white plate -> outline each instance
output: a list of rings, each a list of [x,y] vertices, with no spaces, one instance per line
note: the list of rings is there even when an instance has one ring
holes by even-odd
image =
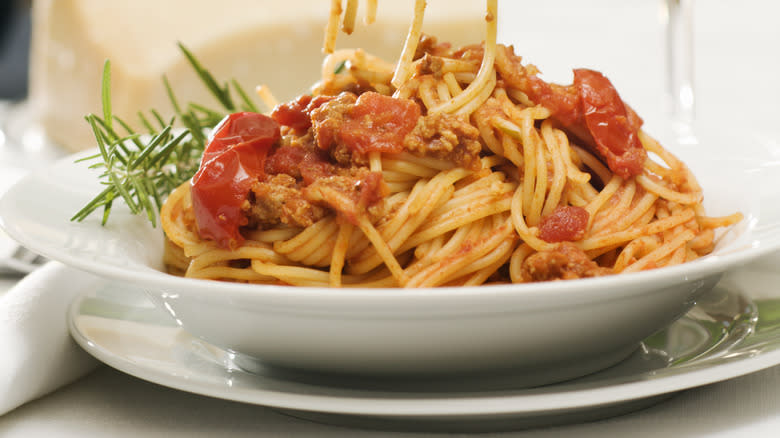
[[[780,247],[780,162],[775,146],[742,135],[734,137],[707,130],[711,137],[702,139],[700,145],[678,145],[674,149],[692,168],[704,187],[707,212],[714,215],[741,211],[746,219],[723,237],[713,255],[683,265],[637,273],[571,281],[510,285],[405,290],[393,289],[367,290],[252,285],[179,278],[160,271],[163,240],[161,231],[116,205],[108,226],[101,227],[99,214],[75,224],[68,219],[102,189],[94,174],[68,157],[50,168],[25,177],[0,200],[0,222],[12,237],[44,256],[111,279],[140,285],[161,309],[166,309],[187,332],[223,349],[238,352],[245,367],[267,364],[313,371],[377,375],[465,373],[504,369],[522,370],[529,386],[578,377],[609,366],[627,357],[643,339],[685,314],[698,296],[713,286],[725,271]]]
[[[779,254],[730,273],[685,316],[666,329],[645,340],[640,348],[627,360],[609,369],[577,380],[531,389],[520,389],[517,374],[476,376],[468,380],[391,380],[347,378],[287,372],[266,368],[252,374],[237,367],[232,355],[193,337],[182,330],[169,315],[155,307],[138,288],[106,282],[84,292],[69,309],[70,332],[79,344],[98,359],[124,372],[158,384],[198,394],[281,409],[294,415],[320,421],[380,428],[427,429],[456,431],[504,429],[591,420],[628,412],[646,406],[678,391],[743,375],[780,363],[780,276],[775,268],[780,264]]]

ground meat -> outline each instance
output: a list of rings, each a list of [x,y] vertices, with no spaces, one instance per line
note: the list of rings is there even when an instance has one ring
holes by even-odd
[[[307,227],[322,219],[330,211],[336,211],[349,221],[357,223],[357,216],[366,212],[375,219],[373,212],[381,211],[380,205],[386,194],[381,172],[370,172],[366,167],[352,168],[342,168],[328,165],[328,169],[319,173],[316,178],[308,178],[298,179],[285,173],[281,173],[267,177],[264,181],[256,182],[252,187],[249,199],[245,204],[243,209],[251,227],[262,227],[283,224],[299,227]]]
[[[324,205],[338,212],[347,220],[356,224],[358,215],[365,213],[368,207],[375,205],[384,198],[385,190],[381,174],[377,172],[371,172],[366,168],[351,168],[349,169],[340,169],[339,174],[316,180],[302,190],[305,198],[311,202]]]
[[[369,163],[368,158],[365,154],[361,154],[352,150],[347,145],[340,143],[331,147],[329,154],[330,158],[337,164],[344,167],[356,167],[367,166]]]
[[[332,145],[339,142],[339,134],[349,111],[354,107],[357,97],[354,93],[342,92],[338,96],[315,109],[311,111],[311,118],[313,131],[316,139],[317,145],[324,150],[329,150]]]
[[[426,54],[421,60],[417,67],[417,72],[419,76],[430,74],[437,79],[440,79],[442,76],[442,70],[444,63],[443,58],[430,55],[431,54]]]
[[[555,249],[539,252],[530,256],[523,262],[521,270],[522,279],[527,282],[536,281],[564,280],[599,276],[613,274],[612,269],[601,267],[587,257],[585,253],[575,245],[566,241],[556,246]]]
[[[415,51],[414,60],[424,57],[425,55],[442,56],[451,56],[452,46],[451,44],[446,42],[440,43],[438,42],[436,37],[429,35],[423,33],[419,41]]]
[[[484,55],[484,46],[481,44],[474,44],[463,46],[452,52],[452,57],[461,59],[462,60],[468,60],[477,62],[482,60]]]
[[[431,156],[449,160],[459,166],[467,168],[478,168],[481,145],[478,140],[479,131],[464,118],[455,115],[444,113],[436,113],[419,118],[416,126],[404,139],[404,148],[414,153],[425,156]]]
[[[245,213],[249,221],[249,226],[269,226],[283,224],[300,227],[308,227],[325,216],[326,210],[321,206],[314,204],[304,197],[297,180],[292,176],[285,174],[279,174],[270,177],[264,181],[255,183],[251,189],[249,202],[245,203]]]
[[[312,141],[307,142],[289,142],[280,146],[272,151],[266,159],[265,168],[266,175],[287,174],[299,181],[303,180],[307,184],[316,179],[322,176],[327,176],[333,173],[334,165],[329,162],[328,152],[320,149],[314,145]]]
[[[321,104],[305,111],[311,113],[312,126],[303,134],[292,129],[284,135],[280,144],[271,150],[265,162],[265,178],[253,184],[249,198],[242,208],[250,226],[260,228],[282,224],[306,228],[329,214],[336,212],[352,222],[357,222],[358,215],[366,214],[375,219],[374,212],[380,211],[387,190],[380,173],[368,171],[366,156],[346,147],[342,130],[353,114],[357,97],[350,93],[342,93],[331,99],[321,99]],[[298,121],[297,117],[307,99],[299,99],[296,107],[290,106],[287,112],[278,112],[279,116],[288,117],[294,126]]]

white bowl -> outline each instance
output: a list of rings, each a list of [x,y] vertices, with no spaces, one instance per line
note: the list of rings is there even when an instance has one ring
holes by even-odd
[[[214,345],[237,353],[237,362],[248,369],[269,365],[308,371],[390,376],[441,375],[505,370],[526,375],[528,385],[537,385],[584,375],[616,363],[636,348],[640,341],[684,314],[700,294],[712,288],[724,271],[780,247],[780,178],[776,144],[740,137],[735,141],[722,133],[701,140],[701,144],[675,147],[673,151],[690,165],[704,187],[707,212],[714,215],[741,211],[746,219],[725,235],[712,255],[684,265],[631,274],[579,280],[529,284],[407,290],[395,289],[336,289],[249,285],[181,278],[161,272],[162,231],[117,205],[107,226],[101,227],[99,214],[75,224],[68,219],[100,190],[95,174],[69,156],[47,170],[26,176],[0,200],[0,223],[12,238],[47,257],[108,278],[140,285],[190,333]]]

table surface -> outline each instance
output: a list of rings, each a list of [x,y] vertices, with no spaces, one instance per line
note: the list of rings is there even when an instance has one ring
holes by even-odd
[[[406,433],[387,431],[371,431],[319,424],[290,417],[268,408],[226,401],[180,392],[140,380],[107,367],[102,367],[82,379],[0,417],[0,437],[11,438],[48,435],[54,437],[196,437],[223,434],[231,437],[296,436],[340,437],[361,436],[429,436],[424,433]],[[698,2],[695,8],[697,113],[701,119],[723,122],[741,129],[755,128],[771,138],[780,138],[780,31],[776,23],[780,10],[780,4],[769,0],[749,0],[744,2]],[[780,366],[741,377],[683,392],[656,405],[634,413],[595,422],[495,434],[489,433],[482,436],[542,437],[565,436],[590,437],[619,436],[734,437],[775,435],[780,426],[780,370]],[[633,29],[642,39],[637,45],[651,62],[630,62],[631,67],[615,73],[613,81],[623,84],[635,101],[646,102],[651,114],[663,111],[663,103],[656,97],[663,92],[663,83],[643,84],[633,79],[638,73],[629,69],[654,68],[663,77],[663,69],[652,61],[662,54],[662,39],[657,26],[658,3],[635,0],[613,12],[623,21],[622,27]],[[546,38],[545,48],[566,47],[571,35]],[[14,285],[16,279],[0,278],[0,294]],[[581,2],[607,9],[607,2]],[[610,66],[615,60],[612,55],[603,61]],[[561,1],[544,4],[568,3]]]
[[[0,418],[0,436],[9,438],[39,436],[86,438],[91,437],[212,437],[221,435],[233,437],[311,436],[324,437],[413,437],[436,436],[435,434],[364,430],[319,424],[290,417],[267,408],[225,401],[188,394],[136,379],[107,367],[103,367],[79,381],[52,394],[22,407]],[[634,413],[596,422],[504,433],[486,433],[481,436],[522,437],[541,438],[564,436],[601,438],[610,436],[655,437],[659,436],[724,438],[773,436],[780,427],[780,366],[757,373],[684,392],[656,405]]]

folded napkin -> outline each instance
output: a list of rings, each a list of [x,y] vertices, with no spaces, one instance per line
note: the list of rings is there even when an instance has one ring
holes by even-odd
[[[84,375],[96,367],[98,362],[81,349],[70,337],[66,320],[67,307],[80,291],[101,280],[97,277],[73,269],[56,262],[50,262],[24,278],[4,294],[0,295],[0,374],[0,415],[5,413],[25,403],[48,393]]]

